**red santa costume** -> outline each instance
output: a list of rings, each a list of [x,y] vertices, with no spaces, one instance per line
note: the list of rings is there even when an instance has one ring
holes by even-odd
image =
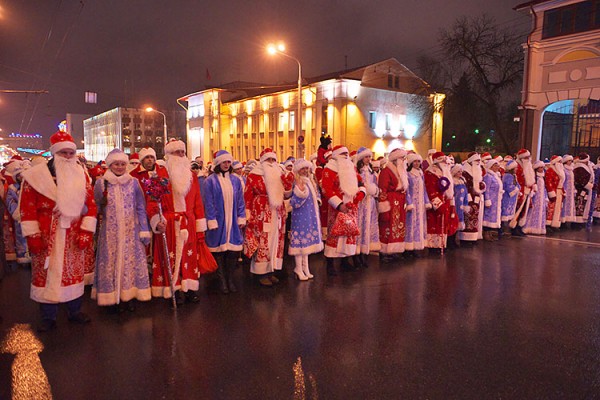
[[[322,183],[323,173],[326,164],[330,159],[332,154],[332,150],[327,150],[323,152],[323,157],[325,164],[320,164],[318,161],[315,171],[315,177],[319,188],[322,194]],[[322,236],[325,241],[327,237],[327,232],[328,212],[329,206],[327,202],[323,202],[319,207],[320,214],[320,218],[322,230]]]
[[[169,178],[169,194],[164,195],[161,200],[163,218],[162,222],[166,224],[166,230],[167,244],[175,289],[185,292],[198,290],[200,274],[197,257],[197,240],[204,240],[204,233],[207,227],[198,181],[189,167],[189,161],[185,155],[185,144],[178,140],[172,140],[165,146],[166,162],[166,169],[156,167],[157,176]],[[166,264],[166,260],[161,237],[154,236],[153,270],[151,287],[153,296],[168,298],[172,296]],[[151,226],[155,234],[158,234],[157,226],[160,221],[158,202],[150,201],[147,207]]]
[[[244,196],[248,216],[243,249],[244,253],[251,261],[250,272],[257,275],[266,275],[282,269],[286,215],[284,200],[286,193],[290,195],[293,181],[287,180],[281,168],[277,163],[277,157],[271,148],[265,148],[260,155],[260,164],[254,167],[247,177]],[[265,276],[260,280],[261,284],[269,286],[278,280]]]
[[[530,203],[530,193],[537,188],[536,181],[536,176],[532,166],[531,157],[531,153],[526,149],[521,149],[517,154],[517,160],[516,179],[520,186],[520,192],[517,199],[516,212],[510,224],[511,228],[515,228],[517,221],[520,228],[525,225],[526,219]]]
[[[51,145],[50,150],[54,156],[53,160],[49,163],[38,164],[23,172],[23,184],[21,202],[21,223],[23,235],[27,238],[29,250],[32,254],[32,271],[31,298],[42,305],[43,320],[55,320],[58,303],[72,302],[80,298],[84,292],[85,250],[93,244],[93,237],[96,227],[97,208],[94,199],[91,183],[76,157],[69,158],[63,157],[61,153],[66,150],[75,152],[76,146],[71,136],[64,132],[57,132],[50,139]],[[75,307],[69,306],[69,318],[77,322],[86,322],[90,319],[86,317],[78,318],[80,304]]]
[[[355,166],[349,158],[347,147],[339,145],[333,149],[332,158],[327,164],[323,173],[322,185],[324,198],[329,206],[328,213],[328,234],[324,254],[328,259],[337,258],[345,258],[356,254],[356,250],[358,234],[354,235],[344,235],[336,234],[337,229],[332,232],[342,208],[346,209],[345,213],[349,221],[353,220],[358,228],[358,203],[364,198],[366,191],[362,186],[362,180],[356,170]]]
[[[405,236],[406,208],[406,195],[408,188],[408,179],[405,159],[407,154],[405,150],[401,149],[394,149],[388,156],[389,161],[385,168],[380,172],[378,184],[380,189],[378,209],[379,213],[379,233],[381,245],[381,251],[382,255],[398,254],[404,252],[405,248],[404,242]]]
[[[555,155],[551,157],[550,164],[546,172],[546,178],[545,183],[549,201],[547,208],[546,225],[556,228],[560,228],[561,222],[561,214],[564,196],[564,190],[565,174],[561,156]]]
[[[452,236],[456,233],[458,226],[458,220],[454,204],[454,199],[453,178],[451,172],[450,167],[447,163],[447,158],[443,152],[437,152],[432,155],[432,163],[427,169],[424,174],[425,184],[426,189],[432,208],[427,211],[427,234],[426,239],[428,248],[440,249],[446,247],[448,236]]]
[[[469,208],[464,212],[464,218],[465,228],[459,234],[459,239],[463,241],[477,241],[482,235],[482,230],[483,194],[485,190],[485,185],[483,181],[483,176],[481,168],[481,156],[477,153],[473,152],[468,155],[468,158],[463,166],[463,176],[468,193]]]
[[[582,152],[575,161],[573,170],[575,190],[575,201],[576,223],[583,224],[587,223],[590,215],[590,210],[592,206],[592,193],[594,182],[594,173],[593,169],[589,163],[590,158],[588,154]]]

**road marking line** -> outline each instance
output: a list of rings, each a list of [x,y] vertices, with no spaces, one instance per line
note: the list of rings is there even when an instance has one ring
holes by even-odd
[[[600,243],[598,243],[583,241],[571,240],[567,239],[553,238],[542,236],[527,236],[527,238],[541,239],[546,240],[553,241],[570,243],[600,248]]]

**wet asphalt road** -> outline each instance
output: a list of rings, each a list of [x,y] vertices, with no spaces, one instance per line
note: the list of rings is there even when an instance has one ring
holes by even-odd
[[[377,256],[370,257],[370,268],[327,279],[321,255],[309,259],[316,278],[308,283],[290,279],[273,289],[257,287],[243,269],[236,270],[239,294],[222,295],[201,289],[201,303],[183,305],[175,315],[163,299],[139,305],[135,313],[111,314],[93,304],[87,289],[84,309],[94,320],[87,326],[71,325],[62,309],[56,330],[44,334],[33,332],[43,346],[39,358],[54,399],[464,399],[600,399],[600,225],[593,232],[567,231],[548,238],[515,238],[493,243],[482,242],[435,257],[401,260],[398,264],[380,266]],[[17,269],[0,281],[0,339],[4,339],[0,361],[0,399],[8,399],[20,389],[10,375],[19,358],[6,349],[6,334],[16,327],[24,331],[38,322],[38,306],[29,299],[29,270]]]

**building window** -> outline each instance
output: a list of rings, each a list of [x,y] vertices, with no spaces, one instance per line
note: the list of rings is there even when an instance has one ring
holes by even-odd
[[[289,125],[289,129],[290,131],[294,131],[295,129],[295,124],[296,126],[295,119],[295,113],[294,111],[290,111],[289,116],[290,114]]]
[[[544,14],[544,20],[542,38],[544,39],[571,34],[578,33],[600,28],[600,0],[589,0],[546,11]]]
[[[397,89],[399,89],[399,76],[395,76],[394,79],[394,87]]]
[[[325,104],[322,106],[321,119],[321,134],[323,135],[327,133],[328,131],[328,106],[329,105]]]
[[[374,111],[370,111],[369,114],[369,128],[374,129],[375,129],[376,125],[376,121],[377,113]]]
[[[389,131],[391,130],[391,122],[392,116],[390,113],[386,113],[385,116],[385,128],[388,132]]]
[[[393,88],[393,78],[394,78],[392,74],[388,74],[388,82],[387,84],[389,88]]]

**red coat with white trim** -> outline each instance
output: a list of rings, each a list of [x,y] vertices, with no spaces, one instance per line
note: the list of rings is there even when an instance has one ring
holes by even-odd
[[[175,286],[176,290],[180,289],[185,292],[189,290],[195,291],[199,289],[199,280],[200,274],[197,257],[197,240],[199,236],[202,240],[207,227],[204,212],[204,208],[197,179],[190,170],[190,187],[185,197],[177,202],[183,206],[180,210],[176,205],[173,191],[170,182],[168,188],[170,193],[163,196],[160,202],[162,209],[163,217],[166,221],[166,228],[167,244],[173,277],[176,281]],[[152,296],[167,298],[171,297],[171,293],[161,234],[154,234],[154,255],[152,283]],[[156,233],[156,226],[160,220],[158,202],[150,200],[147,205],[147,211],[153,231]],[[166,168],[157,168],[158,177],[169,178]]]
[[[32,254],[31,298],[35,301],[42,303],[61,303],[76,299],[84,294],[84,277],[86,258],[86,250],[80,249],[77,245],[77,241],[82,231],[94,234],[96,227],[96,219],[97,211],[90,179],[86,174],[86,196],[82,216],[70,222],[70,228],[61,228],[59,223],[61,216],[60,212],[56,209],[56,194],[57,186],[45,162],[35,166],[23,172],[23,182],[20,212],[23,236],[28,237],[39,234],[44,244],[41,252]]]
[[[333,258],[354,255],[356,251],[357,236],[346,237],[344,244],[339,244],[340,237],[333,235],[331,230],[339,212],[338,206],[344,202],[349,209],[349,213],[357,220],[358,216],[358,204],[365,196],[366,191],[362,185],[362,179],[356,170],[357,179],[359,190],[351,201],[344,201],[344,194],[341,188],[340,183],[339,174],[335,168],[334,164],[331,160],[323,171],[322,183],[322,195],[328,205],[328,233],[326,241],[325,256]]]

